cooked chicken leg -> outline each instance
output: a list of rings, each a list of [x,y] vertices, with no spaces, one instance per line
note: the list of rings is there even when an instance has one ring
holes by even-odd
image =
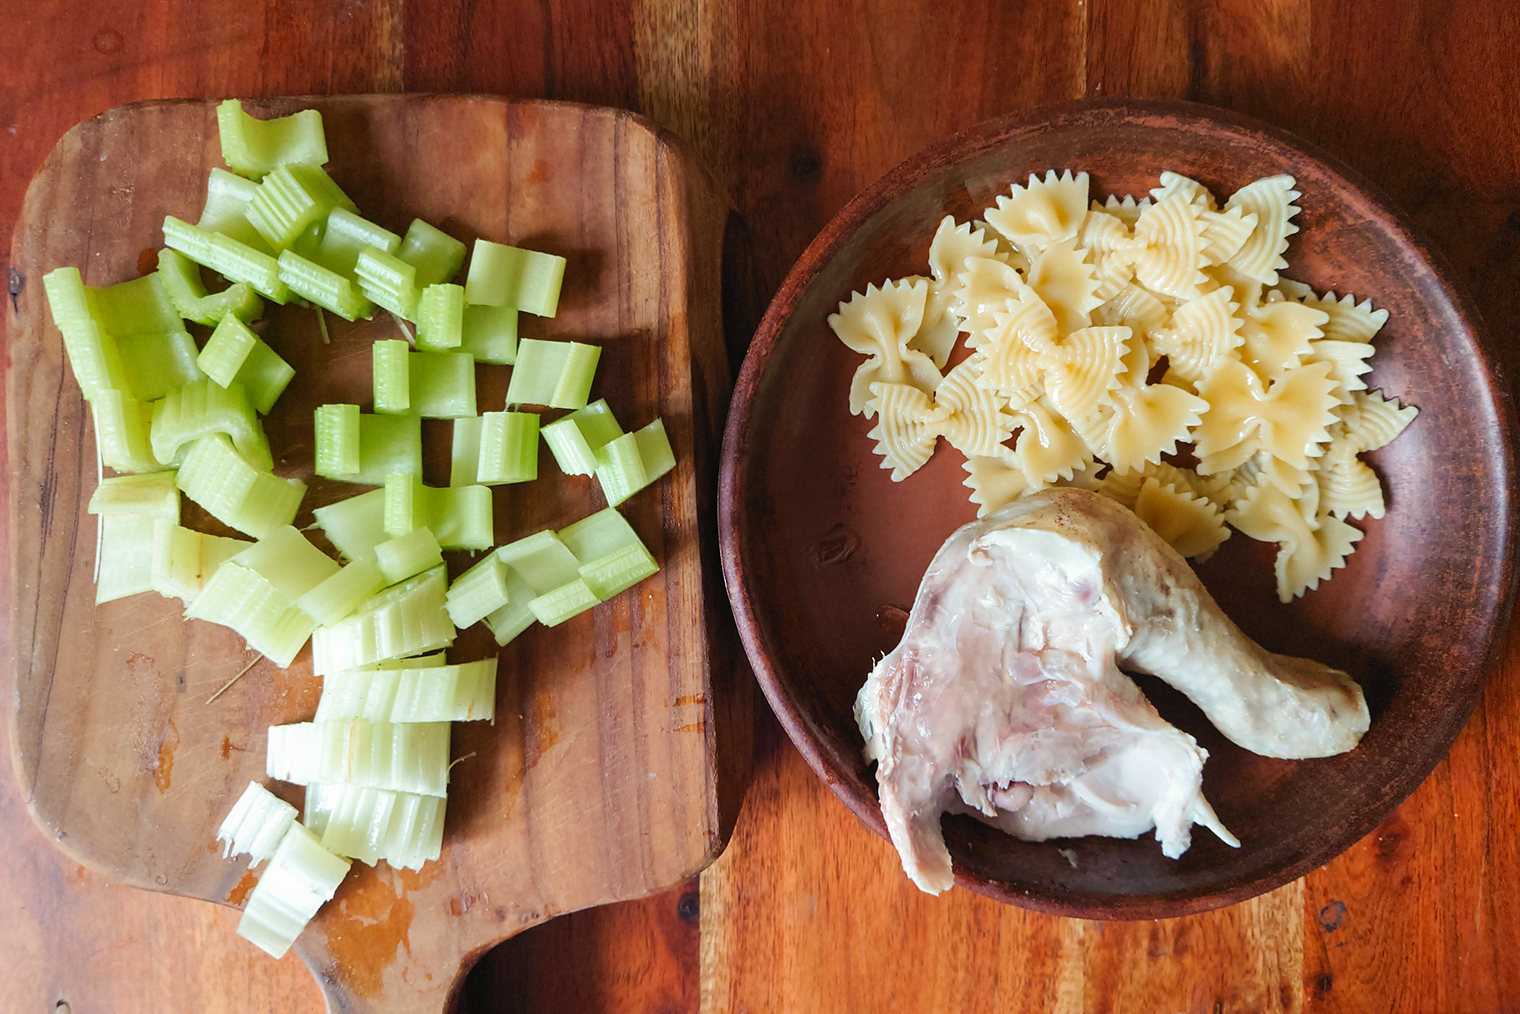
[[[1346,675],[1306,661],[1273,655],[1252,644],[1220,611],[1183,560],[1131,513],[1098,494],[1066,488],[1035,494],[950,536],[925,573],[902,643],[874,668],[857,698],[856,716],[877,772],[884,818],[909,875],[922,889],[936,894],[952,885],[950,862],[939,827],[941,813],[963,805],[1016,836],[1030,840],[1088,834],[1135,837],[1154,827],[1165,854],[1174,858],[1187,849],[1195,821],[1236,845],[1200,793],[1204,750],[1161,719],[1117,665],[1155,673],[1190,695],[1231,739],[1250,749],[1282,757],[1320,756],[1352,748],[1369,722],[1360,691]]]

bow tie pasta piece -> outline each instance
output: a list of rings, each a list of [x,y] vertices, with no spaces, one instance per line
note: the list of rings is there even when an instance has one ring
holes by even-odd
[[[1167,323],[1170,315],[1166,306],[1157,297],[1138,285],[1129,284],[1093,312],[1094,324],[1110,326],[1128,326],[1136,333],[1148,338]]]
[[[1006,300],[1004,311],[994,314],[995,326],[975,355],[984,360],[977,384],[996,391],[1015,409],[1023,408],[1043,393],[1044,356],[1054,349],[1058,335],[1053,314],[1034,293],[1026,288],[1018,298]]]
[[[1198,387],[1198,394],[1210,404],[1194,434],[1201,473],[1210,474],[1241,464],[1259,447],[1294,468],[1307,469],[1310,459],[1323,453],[1321,446],[1329,441],[1328,427],[1337,420],[1332,410],[1336,402],[1329,364],[1315,363],[1291,370],[1264,390],[1260,378],[1243,363],[1233,360],[1224,362]]]
[[[1096,284],[1095,295],[1101,300],[1107,301],[1118,295],[1133,278],[1134,243],[1129,227],[1122,219],[1102,211],[1090,211],[1079,233],[1078,245],[1093,266],[1093,273]]]
[[[1069,169],[1058,178],[1054,170],[1049,170],[1043,180],[1032,174],[1026,186],[1012,186],[1010,195],[997,197],[996,206],[985,211],[985,221],[1027,255],[1031,256],[1053,245],[1076,237],[1088,208],[1088,173],[1082,172],[1074,177]]]
[[[1294,203],[1301,195],[1294,187],[1296,182],[1292,176],[1280,175],[1259,180],[1239,190],[1226,201],[1225,210],[1239,209],[1242,213],[1257,215],[1257,224],[1246,241],[1227,262],[1243,274],[1270,286],[1278,283],[1278,271],[1288,266],[1283,256],[1287,249],[1288,237],[1300,231],[1290,220],[1300,212]]]
[[[1104,301],[1097,294],[1099,284],[1092,266],[1076,248],[1077,239],[1073,237],[1050,246],[1034,259],[1028,273],[1027,282],[1055,316],[1058,330],[1064,335],[1090,325],[1092,312]]]
[[[1027,406],[1015,415],[1022,428],[1014,447],[1014,454],[1031,490],[1044,488],[1062,479],[1071,480],[1076,470],[1085,467],[1093,458],[1091,450],[1065,419],[1049,405],[1044,398]]]
[[[1114,415],[1105,437],[1104,458],[1117,469],[1136,468],[1160,462],[1162,455],[1175,453],[1179,442],[1185,441],[1190,430],[1200,424],[1203,412],[1208,410],[1208,402],[1182,389],[1164,383],[1133,388],[1125,386],[1114,392]]]
[[[1325,312],[1329,317],[1323,326],[1324,336],[1327,340],[1365,342],[1370,342],[1386,321],[1389,313],[1382,309],[1373,310],[1370,299],[1357,303],[1354,296],[1349,293],[1338,299],[1332,291],[1322,296],[1310,294],[1301,299],[1304,304]]]
[[[1014,416],[1007,410],[1007,403],[995,393],[977,385],[983,361],[976,356],[965,360],[945,377],[935,394],[934,405],[944,413],[938,425],[938,434],[968,457],[997,455],[1016,427]]]
[[[1184,558],[1208,557],[1230,536],[1222,511],[1209,499],[1194,493],[1186,485],[1164,484],[1154,478],[1144,478],[1132,510]]]
[[[1205,210],[1214,210],[1216,206],[1212,193],[1200,182],[1174,172],[1164,170],[1159,175],[1159,186],[1149,192],[1152,200],[1158,204],[1174,196],[1179,196],[1184,200]]]
[[[1377,392],[1355,392],[1352,397],[1350,406],[1342,410],[1342,419],[1346,440],[1355,447],[1357,453],[1379,449],[1393,440],[1412,422],[1419,412],[1415,406],[1402,406],[1395,400],[1386,400]]]
[[[1109,391],[1118,387],[1131,332],[1127,327],[1088,327],[1073,332],[1042,356],[1044,385],[1050,401],[1061,414],[1071,421],[1084,421],[1095,413]]]
[[[1200,217],[1203,207],[1189,202],[1182,194],[1175,194],[1146,210],[1135,223],[1134,234],[1138,249],[1135,260],[1135,278],[1153,292],[1180,300],[1194,300],[1202,294],[1201,286],[1209,280],[1201,269],[1205,266],[1203,231],[1206,225]]]
[[[944,410],[936,408],[924,392],[910,385],[878,382],[871,385],[872,412],[877,418],[877,425],[866,435],[877,442],[873,450],[883,457],[883,468],[891,468],[893,482],[900,482],[926,463],[933,452],[939,426],[945,415]]]
[[[1253,213],[1246,213],[1237,207],[1223,212],[1204,211],[1199,216],[1203,224],[1202,237],[1204,244],[1203,253],[1206,263],[1213,265],[1224,264],[1237,254],[1254,231],[1259,218]]]
[[[1203,383],[1242,343],[1242,320],[1235,315],[1239,305],[1231,300],[1232,289],[1220,288],[1196,300],[1181,304],[1172,315],[1170,326],[1156,329],[1153,334],[1154,349],[1167,357],[1172,372],[1194,384]]]
[[[1280,544],[1275,566],[1279,601],[1286,603],[1306,591],[1314,589],[1336,569],[1344,566],[1347,557],[1363,535],[1361,531],[1334,517],[1317,514],[1311,522],[1293,501],[1274,485],[1268,484],[1257,489],[1237,507],[1226,514],[1227,522],[1250,538]]]
[[[958,285],[952,298],[952,306],[961,322],[961,329],[968,333],[967,346],[975,350],[982,345],[996,325],[995,314],[1006,309],[1009,300],[1027,301],[1032,295],[1022,276],[1015,268],[1000,259],[988,257],[974,257],[966,259],[965,268],[957,278]]]
[[[1320,511],[1338,518],[1384,517],[1385,503],[1380,481],[1375,472],[1345,445],[1333,445],[1313,474],[1318,486]]]
[[[997,241],[986,235],[984,230],[969,222],[956,224],[953,216],[946,215],[941,221],[931,241],[928,258],[932,277],[953,292],[958,284],[957,278],[965,268],[967,259],[974,257],[995,259],[1007,263],[1007,256],[999,252]]]
[[[1126,196],[1121,199],[1116,195],[1109,195],[1104,203],[1093,200],[1090,206],[1090,211],[1100,211],[1118,218],[1131,230],[1143,212],[1153,204],[1152,199],[1147,196],[1138,201],[1132,196]]]
[[[923,323],[928,293],[927,281],[886,282],[881,288],[869,284],[865,293],[854,293],[849,301],[841,303],[838,312],[829,316],[828,324],[846,346],[869,357],[856,371],[850,390],[850,409],[852,414],[868,414],[872,384],[910,384],[926,394],[931,393],[940,381],[939,371],[926,354],[908,348],[907,342],[917,334]]]
[[[1310,343],[1307,363],[1327,363],[1330,368],[1330,377],[1335,382],[1334,395],[1341,404],[1349,404],[1355,393],[1366,389],[1366,381],[1361,378],[1373,368],[1368,361],[1374,350],[1370,343],[1326,340],[1317,340]]]
[[[968,456],[963,465],[968,477],[961,483],[971,491],[969,499],[978,506],[977,517],[983,517],[998,510],[1017,499],[1031,488],[1025,474],[1010,449],[1004,448],[995,456]]]
[[[928,289],[923,320],[919,330],[907,343],[908,350],[920,352],[928,356],[938,371],[943,371],[960,335],[960,322],[953,310],[953,292],[952,288],[936,280],[925,279],[921,276],[911,276],[904,281],[915,283],[922,281],[928,283]]]
[[[1323,337],[1322,327],[1329,318],[1324,312],[1302,304],[1284,301],[1245,306],[1241,316],[1240,334],[1242,339],[1241,356],[1266,381],[1275,380],[1288,370],[1301,364],[1311,353],[1311,343]]]

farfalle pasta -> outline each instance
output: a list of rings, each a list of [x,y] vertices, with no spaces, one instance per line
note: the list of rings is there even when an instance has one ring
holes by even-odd
[[[1186,557],[1207,558],[1235,531],[1276,545],[1278,595],[1284,602],[1315,588],[1343,563],[1364,533],[1347,521],[1382,518],[1387,507],[1381,480],[1360,455],[1383,446],[1412,422],[1418,411],[1367,389],[1374,340],[1388,313],[1351,294],[1321,293],[1283,276],[1300,193],[1292,176],[1266,177],[1242,187],[1220,204],[1202,182],[1168,171],[1145,196],[1092,196],[1087,173],[1055,170],[1014,185],[975,221],[941,220],[930,242],[926,275],[888,281],[845,300],[828,322],[845,345],[865,356],[849,391],[851,412],[876,420],[869,433],[894,481],[903,481],[926,462],[941,439],[965,456],[966,485],[981,517],[1029,492],[1060,484],[1097,490],[1128,506]]]

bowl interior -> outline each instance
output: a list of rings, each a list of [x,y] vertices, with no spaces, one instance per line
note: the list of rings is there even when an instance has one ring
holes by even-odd
[[[883,834],[873,770],[864,764],[852,700],[874,661],[893,647],[927,561],[955,528],[974,517],[959,453],[943,444],[927,466],[898,484],[880,467],[866,419],[848,413],[846,391],[860,359],[835,338],[825,321],[839,302],[869,283],[927,271],[927,244],[941,216],[974,219],[1012,184],[1051,168],[1088,171],[1093,195],[1144,194],[1167,168],[1200,180],[1220,199],[1261,176],[1291,173],[1303,195],[1284,274],[1323,291],[1352,292],[1389,311],[1368,385],[1423,411],[1399,439],[1368,458],[1383,479],[1389,507],[1384,519],[1355,523],[1367,533],[1343,571],[1290,606],[1277,604],[1271,570],[1275,549],[1235,534],[1200,572],[1228,614],[1269,649],[1313,657],[1348,670],[1365,688],[1375,720],[1361,747],[1340,757],[1298,763],[1257,757],[1224,740],[1189,702],[1154,679],[1140,684],[1161,713],[1208,749],[1204,792],[1243,846],[1232,850],[1201,828],[1181,860],[1166,860],[1155,840],[1073,839],[1040,844],[1022,843],[965,817],[946,818],[946,837],[961,884],[1028,907],[1086,917],[1160,917],[1234,902],[1283,884],[1342,852],[1396,806],[1439,761],[1477,701],[1510,605],[1510,425],[1471,315],[1393,210],[1344,171],[1285,136],[1202,107],[1110,104],[1077,106],[1037,122],[996,122],[959,136],[903,164],[848,206],[799,261],[764,319],[739,382],[725,448],[722,530],[730,593],[752,663],[780,719],[811,764],[853,811]]]

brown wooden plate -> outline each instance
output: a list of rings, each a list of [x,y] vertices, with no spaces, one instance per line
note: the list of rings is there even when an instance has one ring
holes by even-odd
[[[1178,862],[1164,858],[1156,841],[1091,838],[1025,844],[965,817],[946,818],[946,836],[960,884],[1003,901],[1054,913],[1091,918],[1156,918],[1204,910],[1262,894],[1330,860],[1369,831],[1424,779],[1445,753],[1478,700],[1510,614],[1514,583],[1512,412],[1474,313],[1404,218],[1355,173],[1277,129],[1192,103],[1099,102],[1065,106],[1035,119],[1003,119],[978,126],[908,159],[851,202],[803,254],[769,308],[743,366],[727,427],[720,485],[720,535],[727,586],[752,667],[783,725],[814,769],[863,821],[884,835],[873,770],[864,763],[851,704],[868,670],[901,634],[892,609],[908,609],[929,558],[956,527],[973,518],[959,453],[943,445],[927,466],[901,483],[891,483],[866,434],[871,424],[848,413],[846,392],[859,358],[834,337],[825,319],[854,289],[926,271],[928,241],[943,214],[971,220],[1012,184],[1051,168],[1090,172],[1093,195],[1144,194],[1164,169],[1196,178],[1222,197],[1259,177],[1288,172],[1303,193],[1285,275],[1324,290],[1367,297],[1389,311],[1368,385],[1422,410],[1402,437],[1370,458],[1389,492],[1387,517],[1360,525],[1367,533],[1344,570],[1288,607],[1276,602],[1272,572],[1274,548],[1236,536],[1200,571],[1228,614],[1270,649],[1313,657],[1350,671],[1366,688],[1374,724],[1357,750],[1324,760],[1294,762],[1255,757],[1223,739],[1188,701],[1153,679],[1140,683],[1165,718],[1194,735],[1209,752],[1204,792],[1243,844],[1237,851],[1204,833]]]

